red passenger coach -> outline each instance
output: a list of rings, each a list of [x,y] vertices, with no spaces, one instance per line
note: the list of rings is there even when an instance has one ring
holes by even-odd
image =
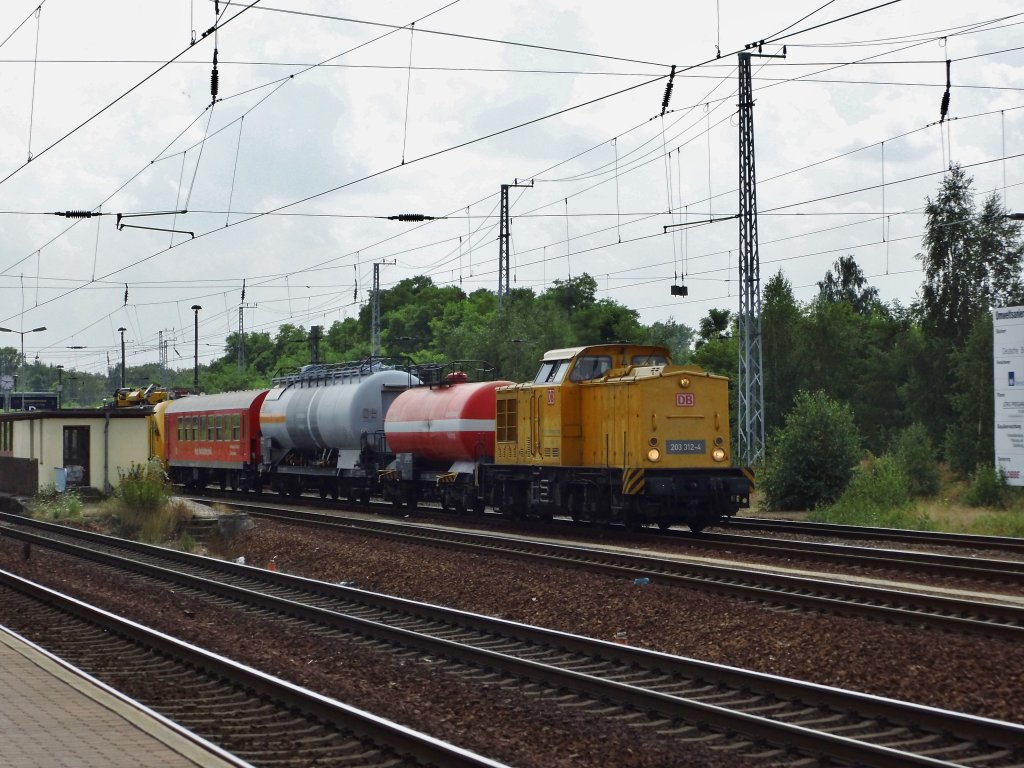
[[[172,401],[164,411],[168,473],[173,481],[199,488],[215,482],[222,487],[249,488],[258,486],[257,473],[260,462],[259,411],[268,390],[251,390],[221,394],[189,396]]]
[[[385,430],[389,449],[396,454],[411,453],[420,461],[446,466],[459,462],[477,462],[484,458],[492,459],[494,455],[495,425],[495,389],[514,382],[498,381],[475,383],[460,383],[456,382],[447,386],[433,387],[414,387],[400,394],[388,409],[385,421]]]

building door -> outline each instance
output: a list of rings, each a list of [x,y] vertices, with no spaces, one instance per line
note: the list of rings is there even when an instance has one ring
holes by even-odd
[[[65,426],[63,430],[63,464],[67,471],[67,486],[90,486],[89,471],[90,462],[89,455],[89,426]]]

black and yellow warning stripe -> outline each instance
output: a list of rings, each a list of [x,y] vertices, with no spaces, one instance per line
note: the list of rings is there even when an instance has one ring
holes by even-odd
[[[626,468],[623,472],[622,491],[623,495],[637,495],[643,493],[645,485],[645,470],[642,468]]]

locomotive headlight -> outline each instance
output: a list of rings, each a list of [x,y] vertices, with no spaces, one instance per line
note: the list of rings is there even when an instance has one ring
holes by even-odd
[[[648,460],[652,462],[656,462],[660,460],[661,456],[661,451],[657,448],[652,448],[648,451],[647,456]]]
[[[688,388],[690,385],[690,381],[689,379],[684,377],[680,379],[679,384],[681,388]]]
[[[713,460],[717,462],[721,462],[725,460],[726,456],[725,450],[717,446],[712,452],[712,456]]]

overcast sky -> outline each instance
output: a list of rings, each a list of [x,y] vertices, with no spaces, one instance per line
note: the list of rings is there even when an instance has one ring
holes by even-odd
[[[99,372],[119,359],[119,327],[125,327],[129,366],[157,360],[160,331],[170,342],[170,365],[191,365],[194,304],[199,304],[201,358],[216,358],[237,322],[245,279],[246,329],[275,331],[281,323],[322,326],[354,315],[369,296],[376,261],[384,288],[415,274],[429,275],[437,284],[497,290],[499,185],[533,180],[533,187],[511,189],[512,285],[542,291],[555,281],[586,272],[597,278],[600,295],[639,310],[643,323],[672,318],[694,327],[710,308],[738,309],[738,203],[737,52],[753,41],[768,40],[761,52],[787,57],[753,59],[761,283],[781,269],[805,302],[838,257],[852,254],[886,301],[912,302],[920,284],[922,207],[951,161],[967,166],[979,198],[996,191],[1013,211],[1024,211],[1024,7],[1006,2],[819,0],[779,3],[730,0],[691,2],[342,2],[338,0],[265,0],[252,5],[219,2],[220,28],[213,34],[215,3],[202,0],[3,1],[0,10],[0,303],[0,326],[16,330],[48,329],[23,336],[27,358]],[[421,224],[386,219],[405,212],[446,218]],[[948,116],[939,124],[949,58],[952,85]],[[211,68],[218,49],[219,99],[211,109]],[[661,115],[667,75],[677,66],[669,108]],[[100,217],[69,220],[54,211],[103,211]],[[670,296],[672,284],[687,285],[687,298]],[[0,334],[0,345],[19,346],[14,334]]]

